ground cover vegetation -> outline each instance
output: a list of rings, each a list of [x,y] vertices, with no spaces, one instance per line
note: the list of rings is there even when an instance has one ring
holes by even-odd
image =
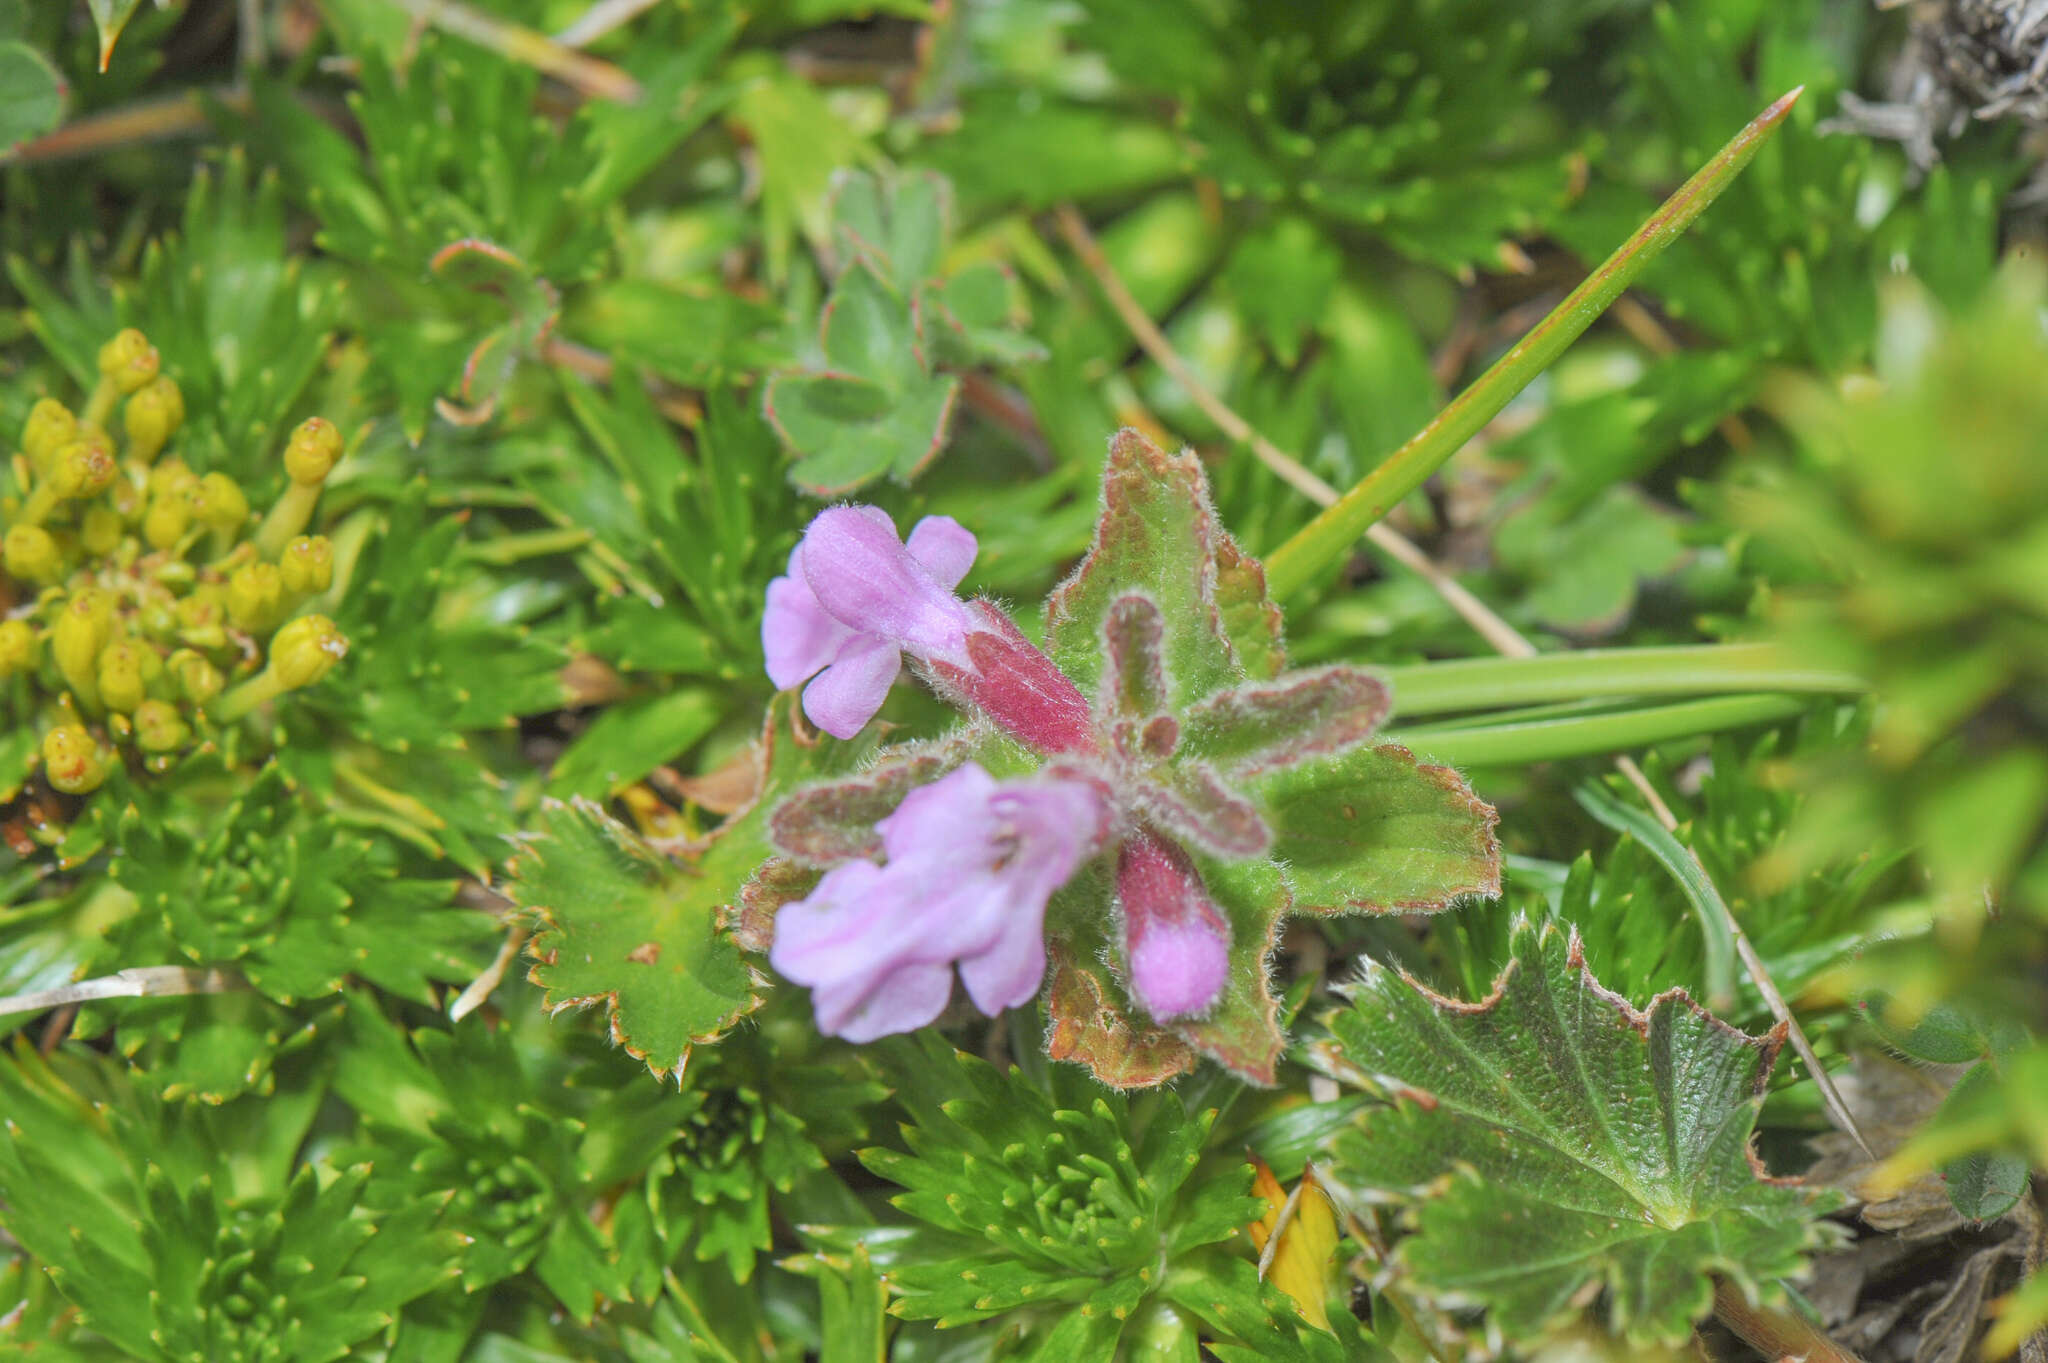
[[[1704,1358],[2048,1362],[2048,500],[2048,10],[2033,0],[1332,0],[0,0],[0,1353],[39,1360],[445,1363],[1200,1363]]]

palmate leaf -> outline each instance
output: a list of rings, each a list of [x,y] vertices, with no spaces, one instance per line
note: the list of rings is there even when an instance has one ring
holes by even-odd
[[[1528,1343],[1577,1314],[1597,1287],[1609,1329],[1633,1343],[1680,1342],[1709,1305],[1716,1276],[1755,1298],[1775,1279],[1799,1271],[1805,1251],[1821,1243],[1829,1195],[1766,1176],[1749,1143],[1783,1031],[1750,1037],[1722,1023],[1673,989],[1640,1012],[1592,978],[1575,936],[1523,920],[1512,935],[1512,957],[1488,997],[1474,1004],[1443,998],[1406,976],[1373,966],[1353,991],[1353,1005],[1331,1018],[1336,1045],[1324,1053],[1338,1073],[1390,1097],[1335,1141],[1335,1176],[1347,1185],[1415,1195],[1414,1234],[1399,1247],[1399,1267],[1422,1290],[1448,1303],[1484,1306],[1503,1335]]]
[[[756,978],[721,925],[722,912],[765,851],[752,832],[758,821],[742,815],[743,829],[727,830],[690,866],[670,862],[596,804],[580,798],[571,803],[548,801],[510,869],[510,895],[542,920],[530,951],[537,961],[530,978],[547,990],[548,1010],[601,1003],[609,1010],[613,1039],[659,1074],[680,1078],[693,1045],[714,1040],[758,1004]]]
[[[906,483],[924,469],[944,445],[960,381],[933,371],[930,354],[919,343],[909,303],[864,261],[851,265],[838,279],[821,323],[822,370],[774,375],[765,391],[763,413],[798,459],[789,474],[796,486],[815,495],[839,495],[886,473]]]
[[[681,1078],[693,1045],[714,1040],[759,1004],[760,978],[744,960],[733,934],[742,886],[776,851],[768,836],[768,813],[780,795],[808,778],[824,774],[823,763],[850,764],[867,751],[862,744],[804,744],[791,724],[790,695],[772,702],[756,756],[762,774],[757,798],[681,859],[672,861],[590,801],[548,802],[511,865],[507,893],[540,921],[531,946],[532,980],[546,990],[546,1009],[603,1004],[614,1040],[660,1076]]]

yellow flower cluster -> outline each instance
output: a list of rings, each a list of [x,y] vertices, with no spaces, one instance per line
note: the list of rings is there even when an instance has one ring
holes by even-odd
[[[165,763],[213,724],[237,721],[277,695],[318,682],[347,651],[347,641],[326,616],[298,612],[333,580],[333,549],[326,537],[304,534],[325,480],[343,451],[342,436],[330,422],[314,417],[294,430],[283,457],[289,486],[258,524],[242,487],[222,472],[197,473],[177,457],[161,457],[185,419],[183,396],[145,336],[130,328],[99,351],[100,380],[81,412],[48,397],[34,404],[11,460],[14,489],[0,503],[0,686],[15,724],[38,723],[45,777],[57,791],[83,794],[101,785],[125,745],[148,763]],[[112,434],[117,406],[123,442]]]

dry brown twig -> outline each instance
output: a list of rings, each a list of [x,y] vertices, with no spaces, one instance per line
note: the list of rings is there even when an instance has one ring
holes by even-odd
[[[0,1016],[73,1006],[81,1003],[116,998],[164,997],[232,992],[248,988],[238,971],[215,967],[165,966],[127,968],[114,974],[47,989],[0,998]]]
[[[590,56],[544,34],[456,0],[394,0],[417,20],[497,52],[511,60],[527,64],[590,97],[625,103],[637,102],[643,93],[639,82],[612,63]]]

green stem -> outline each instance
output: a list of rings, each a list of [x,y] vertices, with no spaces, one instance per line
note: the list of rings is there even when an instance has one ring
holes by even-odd
[[[1385,737],[1434,760],[1457,766],[1514,765],[1627,751],[1677,739],[1778,721],[1796,716],[1808,703],[1800,697],[1781,695],[1738,695],[1604,714],[1486,725],[1436,725],[1388,732]]]
[[[256,543],[259,553],[264,557],[274,561],[283,551],[292,538],[300,534],[310,522],[324,484],[291,481],[276,501],[258,529]]]
[[[80,423],[105,427],[121,395],[119,387],[113,379],[103,375],[98,381],[80,414]]]
[[[60,499],[45,475],[32,491],[15,518],[13,523],[26,526],[39,526],[57,506]]]
[[[1681,188],[1567,298],[1417,434],[1269,556],[1265,564],[1269,588],[1276,600],[1291,597],[1328,565],[1349,551],[1355,541],[1484,427],[1598,318],[1735,178],[1784,119],[1804,87],[1782,96],[1747,126]]]
[[[1474,658],[1383,669],[1392,689],[1395,714],[1406,718],[1611,696],[1662,696],[1774,691],[1788,693],[1855,694],[1867,689],[1867,682],[1851,674],[1799,666],[1774,644],[1735,644],[1600,650],[1547,654],[1529,658]]]
[[[263,671],[227,691],[213,707],[214,714],[223,722],[233,722],[245,717],[263,704],[283,694],[287,690],[273,668],[266,667]]]

